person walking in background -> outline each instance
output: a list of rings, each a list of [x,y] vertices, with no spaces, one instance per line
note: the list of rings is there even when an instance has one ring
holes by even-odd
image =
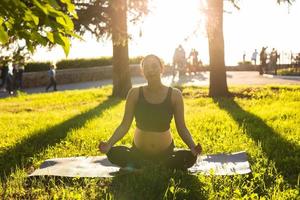
[[[16,65],[17,65],[16,80],[15,79],[16,85],[16,89],[18,90],[22,90],[23,88],[23,75],[25,68],[25,58],[22,56],[18,58]]]
[[[1,65],[1,83],[0,88],[3,88],[4,92],[6,90],[7,80],[8,73],[8,69],[9,57],[7,56],[3,57],[2,56]]]
[[[197,69],[199,66],[198,55],[198,51],[194,48],[192,48],[188,58],[189,62],[189,63],[188,69],[190,74],[190,72],[195,72],[196,74]]]
[[[4,57],[2,56],[0,56],[0,77],[1,81],[0,88],[4,85]]]
[[[245,64],[246,58],[246,53],[244,51],[243,56],[243,64]]]
[[[182,46],[183,45],[179,45],[175,50],[173,57],[173,78],[175,77],[176,73],[175,69],[177,68],[179,72],[179,76],[183,75],[185,73],[186,59],[186,55],[185,51]]]
[[[253,64],[254,62],[254,65],[256,65],[257,57],[258,53],[256,48],[255,50],[252,54],[251,60]]]
[[[8,62],[8,70],[6,78],[6,89],[9,94],[9,95],[13,95],[14,93],[14,76],[15,70],[13,62],[10,59]]]
[[[274,48],[273,48],[270,55],[270,68],[273,69],[274,69],[274,74],[277,75],[277,61],[279,57],[277,50]]]
[[[49,71],[48,72],[49,79],[50,81],[47,87],[46,86],[46,91],[48,91],[50,87],[54,86],[53,87],[53,91],[57,91],[57,87],[56,76],[56,66],[55,64],[51,64],[50,67]]]
[[[267,59],[267,55],[266,51],[267,47],[262,47],[260,54],[260,63],[259,70],[259,74],[262,75],[266,69]]]

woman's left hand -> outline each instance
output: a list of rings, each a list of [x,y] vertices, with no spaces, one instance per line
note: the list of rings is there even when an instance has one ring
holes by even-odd
[[[202,152],[202,148],[199,142],[195,147],[191,149],[191,153],[192,152],[194,156],[197,156],[201,154]]]

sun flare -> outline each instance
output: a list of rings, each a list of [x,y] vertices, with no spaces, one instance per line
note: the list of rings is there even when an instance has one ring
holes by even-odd
[[[288,53],[292,52],[296,53],[300,51],[299,45],[300,41],[300,29],[296,25],[300,16],[300,2],[296,2],[289,8],[284,5],[279,5],[273,0],[267,0],[263,1],[255,0],[250,1],[239,1],[240,10],[235,9],[229,1],[224,2],[224,16],[223,20],[225,49],[225,59],[226,65],[235,65],[241,60],[244,52],[246,55],[246,60],[249,60],[254,49],[259,49],[263,46],[267,46],[271,49],[276,48],[288,58],[281,62],[288,62],[289,57]],[[208,64],[209,57],[208,48],[208,41],[205,28],[206,18],[203,11],[206,0],[152,0],[149,4],[151,11],[143,20],[143,23],[133,26],[129,22],[128,27],[129,33],[132,37],[129,44],[129,56],[131,57],[149,54],[155,54],[159,56],[166,62],[171,62],[175,48],[181,43],[188,55],[193,47],[199,52],[199,57],[204,64]],[[91,36],[87,36],[85,42],[80,42],[73,39],[71,50],[68,58],[87,58],[113,55],[111,41],[102,41],[98,42]],[[37,61],[46,60],[55,61],[66,58],[63,52],[58,46],[50,51],[39,48],[32,59]]]
[[[203,47],[204,50],[207,45],[200,40],[196,41],[195,36],[196,34],[204,36],[204,20],[200,5],[198,0],[181,1],[179,0],[165,0],[163,1],[153,1],[151,8],[152,12],[146,17],[141,27],[142,33],[142,37],[132,42],[138,44],[143,49],[137,49],[144,54],[150,53],[154,53],[160,56],[167,62],[171,61],[174,49],[180,44],[184,45],[187,55],[192,47],[200,50],[199,47]]]

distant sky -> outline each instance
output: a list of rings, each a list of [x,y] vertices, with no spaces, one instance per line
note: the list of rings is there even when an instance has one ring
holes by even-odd
[[[291,7],[286,4],[277,5],[276,0],[240,0],[238,4],[240,6],[240,10],[235,9],[228,1],[225,1],[224,24],[225,54],[225,60],[227,65],[233,65],[242,60],[243,53],[246,52],[246,59],[249,60],[254,49],[260,50],[262,46],[268,46],[268,51],[275,47],[281,53],[285,52],[285,60],[290,56],[286,53],[295,52],[300,52],[300,28],[299,24],[300,16],[300,2],[296,1]],[[204,63],[208,63],[208,43],[205,30],[205,17],[202,11],[205,6],[204,0],[152,0],[151,8],[152,12],[144,19],[142,23],[134,27],[130,26],[129,31],[133,38],[130,42],[129,51],[130,57],[152,53],[156,54],[162,58],[167,62],[171,61],[174,50],[178,44],[182,44],[188,54],[191,48],[196,48],[199,52],[199,56]],[[102,41],[98,42],[87,34],[85,43],[74,40],[68,58],[87,58],[113,55],[111,41]],[[66,58],[60,46],[49,51],[40,47],[32,58],[36,61],[55,61]],[[140,30],[142,31],[142,37],[139,36]]]

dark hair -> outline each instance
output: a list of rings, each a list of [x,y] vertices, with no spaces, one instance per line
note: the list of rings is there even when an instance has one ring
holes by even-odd
[[[140,67],[143,68],[145,60],[146,59],[150,57],[153,57],[158,60],[161,68],[162,70],[164,67],[164,66],[160,58],[157,56],[153,54],[148,54],[150,55],[145,56],[142,60],[140,64]]]

